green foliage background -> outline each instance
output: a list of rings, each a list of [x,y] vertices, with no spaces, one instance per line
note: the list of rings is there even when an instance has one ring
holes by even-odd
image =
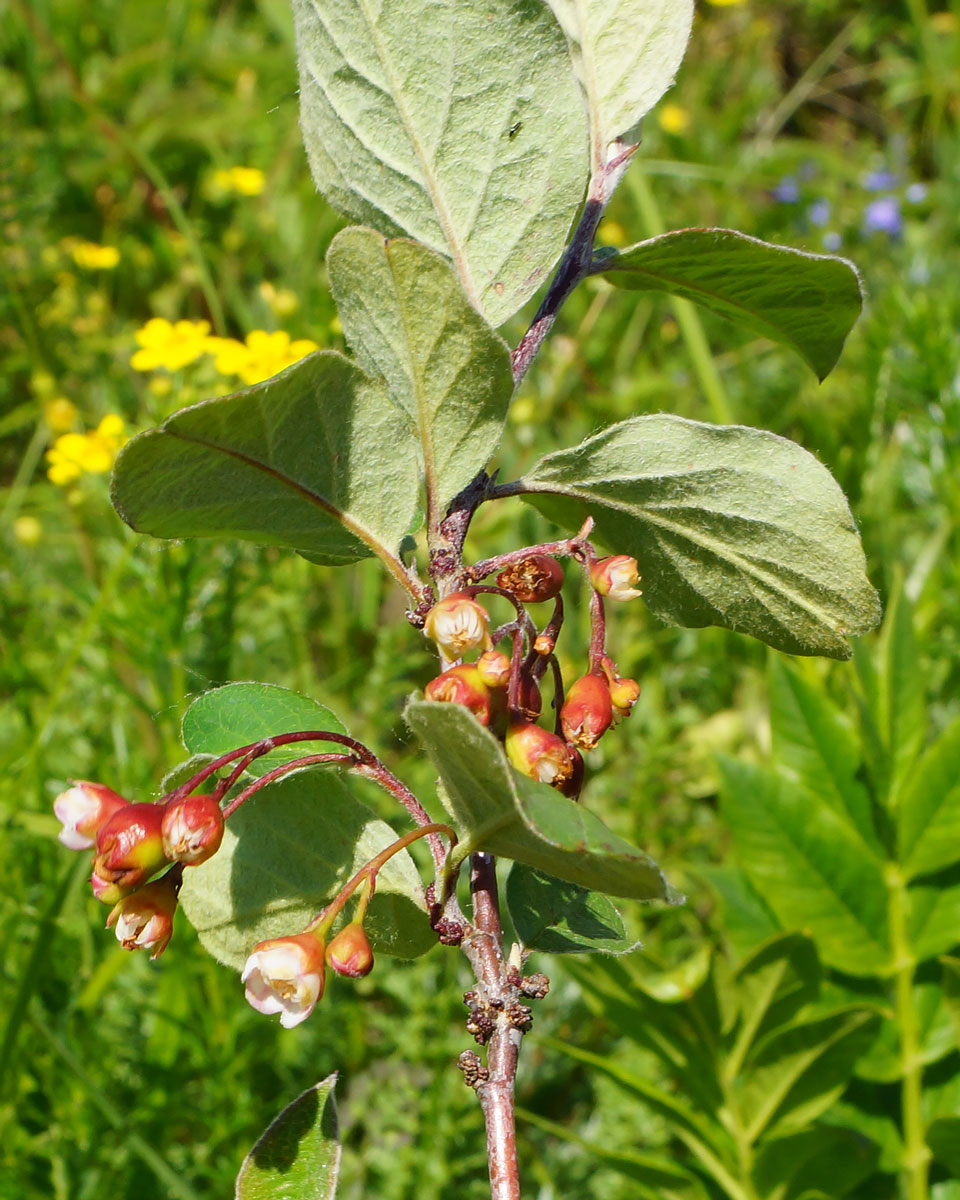
[[[275,1113],[305,1086],[340,1069],[344,1197],[483,1197],[486,1189],[480,1111],[450,1065],[466,1043],[459,995],[468,982],[465,962],[439,950],[410,966],[385,960],[359,985],[334,980],[315,1017],[288,1033],[246,1007],[235,974],[206,957],[185,921],[159,964],[119,950],[83,880],[85,864],[58,847],[50,804],[68,776],[103,780],[130,796],[156,795],[163,772],[182,757],[178,723],[191,696],[227,680],[258,678],[296,688],[328,704],[410,784],[427,794],[434,774],[400,718],[405,695],[432,674],[432,654],[402,618],[403,599],[373,561],[334,571],[286,554],[233,544],[163,544],[131,535],[110,510],[104,476],[88,476],[66,492],[45,479],[46,401],[63,395],[78,405],[85,428],[118,411],[132,430],[150,427],[178,406],[225,390],[208,364],[184,369],[166,397],[129,367],[136,331],[150,316],[206,318],[224,335],[278,327],[336,349],[343,346],[322,260],[339,222],[313,190],[297,130],[295,63],[287,1],[142,3],[8,0],[0,8],[0,555],[0,816],[5,830],[0,849],[0,1195],[72,1199],[228,1195],[242,1155]],[[746,2],[699,9],[690,50],[667,102],[683,108],[686,130],[669,133],[652,113],[642,151],[601,227],[600,241],[630,242],[672,226],[718,224],[816,251],[832,232],[866,278],[869,306],[838,367],[822,386],[788,353],[658,296],[618,293],[599,279],[579,288],[517,397],[499,460],[514,478],[544,453],[630,415],[665,410],[702,420],[738,420],[790,436],[822,457],[852,499],[874,581],[886,598],[899,577],[913,601],[931,737],[958,712],[960,351],[958,95],[948,86],[960,60],[960,4],[926,17],[922,5]],[[764,647],[717,629],[683,631],[662,626],[640,606],[617,611],[611,625],[619,666],[644,686],[636,713],[598,749],[586,800],[616,832],[648,850],[690,899],[686,909],[625,910],[631,933],[645,940],[635,970],[674,969],[700,947],[732,940],[704,868],[725,861],[730,837],[718,812],[717,753],[763,760],[769,744]],[[593,966],[540,959],[555,985],[537,1012],[537,1036],[525,1045],[519,1082],[525,1176],[542,1197],[637,1195],[629,1175],[558,1133],[636,1151],[670,1145],[666,1125],[604,1074],[555,1049],[565,1043],[656,1080],[660,1069],[577,980]],[[480,514],[469,543],[476,557],[538,539],[540,518],[515,500]],[[260,197],[218,197],[208,183],[214,170],[235,165],[262,167],[268,184]],[[70,236],[119,247],[117,270],[83,271],[61,243]],[[850,714],[854,666],[816,663],[807,676]],[[881,194],[898,200],[904,221],[899,237],[863,230],[865,209]],[[280,319],[257,286],[265,279],[299,296],[298,310]],[[886,169],[896,176],[884,192],[868,191],[867,176]],[[40,522],[40,540],[23,539],[22,516]],[[937,1167],[941,1200],[957,1195]],[[504,331],[514,344],[525,326],[519,317]]]

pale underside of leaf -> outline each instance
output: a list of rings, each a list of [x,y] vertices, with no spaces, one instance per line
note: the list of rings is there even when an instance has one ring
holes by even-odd
[[[405,234],[450,257],[469,299],[495,326],[503,322],[536,290],[559,255],[583,193],[587,164],[584,116],[564,39],[546,7],[537,0],[348,0],[334,5],[294,0],[301,82],[301,123],[312,172],[319,188],[338,210],[389,235]]]
[[[877,597],[866,576],[862,546],[846,500],[827,469],[802,448],[773,434],[742,427],[718,427],[667,415],[653,415],[625,420],[572,449],[548,454],[511,488],[563,526],[576,529],[587,515],[594,517],[598,539],[614,551],[634,555],[640,564],[645,601],[658,616],[677,624],[695,627],[716,624],[749,634],[791,653],[849,657],[848,636],[871,629],[880,615]]]

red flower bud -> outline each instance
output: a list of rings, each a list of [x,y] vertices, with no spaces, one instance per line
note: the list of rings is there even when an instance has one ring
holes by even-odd
[[[561,726],[566,740],[579,749],[591,750],[610,726],[613,718],[611,695],[606,679],[594,674],[588,674],[577,680],[570,688],[560,714]]]
[[[75,780],[69,789],[58,796],[54,803],[54,813],[64,826],[58,835],[59,840],[68,848],[78,850],[94,847],[98,832],[114,813],[128,804],[127,800],[105,785],[89,781]]]
[[[636,559],[625,555],[617,555],[595,561],[590,568],[590,580],[597,593],[616,601],[624,601],[632,599],[642,594],[635,586],[639,581],[638,566]]]
[[[504,569],[497,577],[497,584],[505,590],[510,592],[520,601],[524,603],[545,601],[555,598],[560,592],[564,579],[563,569],[557,560],[547,554],[534,554]]]
[[[425,695],[428,700],[461,704],[469,709],[484,726],[489,724],[491,713],[491,695],[477,667],[473,665],[460,665],[445,672],[428,683],[425,689]]]
[[[485,609],[467,593],[459,592],[448,596],[433,607],[427,614],[424,625],[424,634],[432,639],[448,659],[458,659],[468,650],[482,644],[489,647],[489,616]]]
[[[152,949],[151,959],[158,958],[169,942],[173,932],[173,915],[176,909],[181,877],[178,868],[175,877],[170,873],[123,898],[115,906],[105,922],[108,928],[116,925],[116,936],[125,950]]]
[[[361,925],[355,922],[347,925],[337,933],[326,948],[326,964],[339,975],[352,978],[359,978],[369,974],[374,965],[374,957],[367,937]]]
[[[561,738],[530,722],[516,721],[509,726],[505,738],[505,751],[510,762],[521,773],[539,781],[559,788],[574,776],[574,762],[570,751]]]
[[[97,850],[91,880],[95,896],[105,903],[114,903],[138,888],[169,861],[164,851],[161,827],[165,806],[149,803],[127,804],[116,811],[100,830],[97,837]]]
[[[501,652],[494,650],[490,650],[483,653],[477,661],[476,666],[482,680],[490,688],[502,687],[506,685],[509,679],[511,664],[510,658]]]
[[[211,795],[195,795],[169,801],[164,807],[161,830],[165,854],[170,860],[190,865],[198,865],[212,857],[220,847],[224,830],[224,820],[218,803]]]

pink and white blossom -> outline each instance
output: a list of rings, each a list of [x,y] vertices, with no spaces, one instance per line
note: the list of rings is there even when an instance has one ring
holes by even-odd
[[[599,594],[615,601],[626,601],[640,596],[642,592],[636,586],[640,579],[636,558],[624,555],[615,555],[594,562],[590,568],[590,577],[592,585]]]
[[[98,832],[114,813],[128,804],[127,800],[105,785],[89,781],[75,780],[69,789],[59,795],[53,805],[55,815],[64,825],[57,838],[69,849],[79,850],[93,848]]]
[[[241,975],[247,1001],[258,1011],[267,1015],[279,1013],[281,1026],[292,1029],[308,1017],[323,993],[325,976],[324,945],[312,932],[295,935],[267,940],[258,944],[248,958]]]
[[[177,904],[180,877],[179,873],[171,878],[170,873],[120,900],[111,911],[106,923],[108,928],[115,925],[116,938],[126,950],[147,949],[153,950],[151,958],[158,958],[169,942],[173,931],[173,917]]]
[[[459,659],[466,651],[481,645],[487,646],[489,642],[489,616],[485,609],[467,593],[457,592],[448,596],[432,607],[425,619],[424,634],[433,640],[448,659]]]

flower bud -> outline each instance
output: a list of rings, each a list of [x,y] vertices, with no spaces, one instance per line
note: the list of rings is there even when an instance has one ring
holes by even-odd
[[[427,700],[456,703],[467,707],[484,726],[489,724],[491,712],[491,698],[489,690],[483,681],[477,667],[473,665],[460,665],[441,674],[426,685],[425,694]]]
[[[169,942],[173,931],[173,919],[182,877],[178,867],[176,875],[170,872],[120,900],[108,916],[106,924],[108,928],[115,926],[116,937],[125,950],[152,949],[151,959],[159,957]]]
[[[57,836],[61,843],[71,849],[78,850],[94,847],[98,832],[114,813],[128,804],[127,800],[105,785],[89,781],[75,780],[69,789],[58,796],[53,805],[54,812],[64,827]]]
[[[562,739],[531,722],[515,721],[508,728],[505,739],[505,751],[510,762],[520,772],[536,780],[559,788],[573,777],[574,762],[570,751]]]
[[[616,601],[624,601],[632,599],[642,594],[635,586],[639,581],[638,566],[636,559],[625,555],[617,555],[595,561],[590,568],[590,580],[597,593]]]
[[[374,967],[374,957],[367,937],[360,923],[353,922],[347,925],[336,934],[327,947],[326,954],[326,963],[337,974],[352,978],[360,978],[368,974]]]
[[[97,836],[97,851],[91,880],[95,896],[105,903],[114,903],[138,888],[168,861],[164,850],[161,828],[165,806],[149,803],[125,804],[102,827]]]
[[[224,834],[224,819],[218,802],[211,795],[197,795],[172,800],[165,805],[161,827],[164,851],[170,860],[190,865],[197,865],[208,860],[219,848]]]
[[[551,634],[543,633],[536,637],[533,644],[533,648],[536,653],[541,656],[546,657],[550,655],[554,652],[556,643],[555,639]]]
[[[617,677],[610,683],[609,688],[615,722],[618,722],[628,716],[639,698],[640,690],[638,683],[633,679]]]
[[[561,726],[566,740],[581,750],[591,750],[610,726],[613,718],[611,695],[606,679],[594,674],[588,674],[577,680],[570,688],[560,714]]]
[[[433,606],[426,616],[423,633],[432,639],[447,658],[452,659],[460,658],[464,652],[482,644],[489,645],[489,616],[485,609],[467,593],[457,591]]]
[[[557,560],[547,554],[534,554],[504,569],[497,577],[497,584],[524,603],[538,602],[553,599],[560,593],[564,579],[563,569]]]
[[[483,653],[477,661],[476,666],[482,680],[490,688],[502,687],[506,685],[509,679],[511,667],[511,659],[500,651],[488,650]]]
[[[280,1023],[285,1028],[292,1028],[307,1018],[323,994],[325,977],[324,944],[314,933],[305,932],[298,935],[269,939],[258,944],[248,958],[241,975],[247,1001],[259,1012],[269,1015],[280,1013]]]

